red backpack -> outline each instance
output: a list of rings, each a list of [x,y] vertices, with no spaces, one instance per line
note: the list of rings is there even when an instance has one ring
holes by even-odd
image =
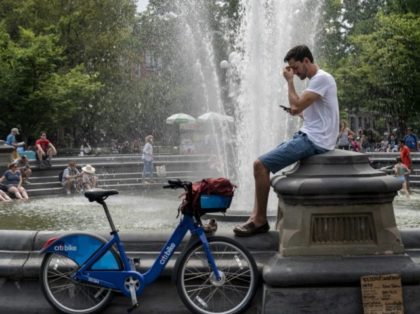
[[[232,184],[229,179],[221,177],[219,178],[207,178],[192,184],[192,193],[191,208],[195,213],[204,214],[208,212],[225,212],[227,208],[229,208],[234,192],[236,185]],[[188,201],[186,196],[181,206],[182,211],[188,208]]]

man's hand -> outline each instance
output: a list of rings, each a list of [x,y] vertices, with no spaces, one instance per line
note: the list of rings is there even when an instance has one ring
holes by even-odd
[[[289,82],[294,80],[293,79],[294,74],[293,69],[289,66],[285,66],[287,67],[284,67],[283,71],[283,75],[286,80],[287,81]]]

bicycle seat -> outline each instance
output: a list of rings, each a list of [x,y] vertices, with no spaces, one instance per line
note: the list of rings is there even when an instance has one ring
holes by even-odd
[[[108,196],[118,194],[120,193],[116,190],[110,190],[98,189],[94,189],[92,190],[86,191],[84,194],[88,199],[91,202],[96,201],[100,201],[106,199]]]

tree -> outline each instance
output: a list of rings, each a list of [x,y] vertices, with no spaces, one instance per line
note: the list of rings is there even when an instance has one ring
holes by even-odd
[[[356,112],[361,111],[377,111],[393,118],[392,124],[405,128],[405,124],[415,122],[419,111],[419,100],[415,91],[419,89],[418,73],[419,69],[419,58],[416,53],[419,46],[419,29],[418,2],[407,0],[384,1],[380,0],[355,1],[351,0],[326,0],[324,7],[323,23],[326,33],[321,33],[319,49],[321,56],[321,63],[325,63],[325,67],[337,78],[340,106]]]
[[[2,108],[12,108],[2,112],[2,117],[6,122],[3,127],[7,130],[11,126],[6,123],[14,125],[18,123],[26,136],[35,136],[42,129],[52,129],[67,123],[67,119],[80,107],[85,98],[89,97],[101,87],[94,76],[86,74],[82,65],[66,71],[60,68],[65,59],[63,55],[63,48],[57,44],[57,36],[53,34],[36,36],[32,31],[23,28],[19,28],[19,37],[15,43],[2,26],[0,30],[0,66],[3,74],[0,83],[0,102]]]
[[[75,132],[74,121],[82,121],[78,135],[83,136],[87,134],[92,138],[96,138],[95,132],[103,122],[104,126],[114,117],[102,116],[94,117],[95,114],[105,110],[104,105],[112,107],[121,105],[113,99],[119,99],[120,86],[125,86],[126,76],[119,63],[125,58],[122,46],[127,37],[131,35],[135,12],[135,0],[111,1],[113,0],[93,1],[4,0],[0,4],[0,15],[3,21],[3,43],[9,46],[8,53],[3,51],[2,58],[5,71],[3,86],[8,82],[10,86],[1,92],[5,96],[0,101],[7,105],[5,95],[9,95],[8,103],[13,103],[15,110],[13,116],[26,128],[25,132],[35,133],[45,126],[49,133],[57,131],[57,127]],[[29,112],[33,118],[40,114],[51,115],[36,122],[23,119]],[[7,130],[11,126],[4,122],[4,129]],[[11,48],[17,50],[18,54],[9,52]],[[29,40],[25,45],[23,37]],[[12,57],[21,54],[20,59]],[[7,76],[12,79],[6,81]],[[102,101],[105,97],[109,101]]]
[[[402,129],[405,129],[406,123],[412,119],[414,113],[420,111],[420,98],[418,93],[420,89],[419,70],[420,58],[418,51],[420,47],[420,18],[413,14],[378,14],[375,24],[376,31],[365,35],[356,35],[351,39],[356,48],[354,53],[350,56],[350,60],[359,64],[359,71],[363,72],[360,78],[360,86],[365,86],[366,91],[363,95],[363,100],[370,109],[390,114]]]

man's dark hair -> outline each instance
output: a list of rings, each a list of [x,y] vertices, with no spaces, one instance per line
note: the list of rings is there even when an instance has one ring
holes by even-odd
[[[303,62],[304,58],[308,58],[313,64],[314,60],[314,59],[312,54],[309,48],[305,45],[298,45],[289,50],[284,59],[284,62],[288,62],[290,59],[294,59],[296,61]]]

